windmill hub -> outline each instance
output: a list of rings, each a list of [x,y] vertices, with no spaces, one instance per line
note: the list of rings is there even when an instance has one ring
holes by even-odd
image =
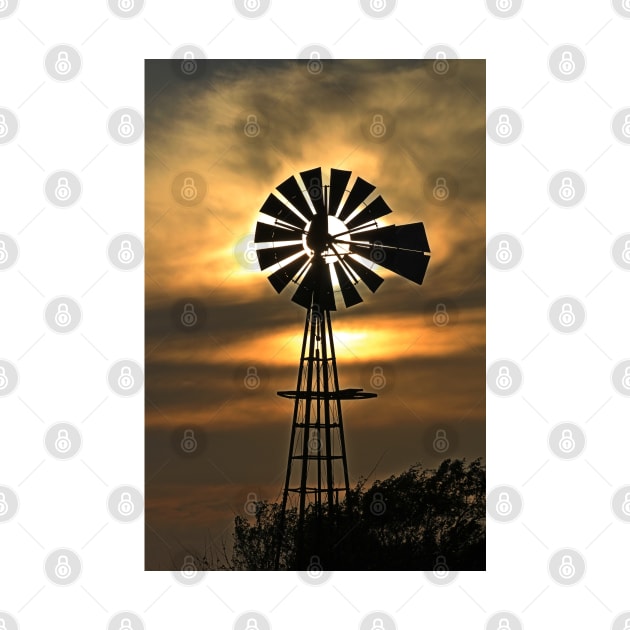
[[[306,245],[317,255],[322,255],[329,245],[330,236],[328,230],[328,215],[316,215],[311,222],[306,235]]]
[[[347,233],[347,229],[344,222],[333,216],[317,215],[313,219],[306,227],[305,231],[304,242],[307,252],[312,251],[314,255],[319,255],[329,259],[325,262],[332,263],[335,259],[335,252],[332,248],[333,243],[339,255],[345,255],[349,253],[348,244],[342,239],[337,239],[338,235]]]

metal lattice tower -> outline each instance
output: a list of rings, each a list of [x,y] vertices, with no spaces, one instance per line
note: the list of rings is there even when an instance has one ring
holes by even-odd
[[[296,498],[298,517],[296,540],[297,568],[304,568],[312,548],[307,549],[304,533],[305,519],[308,508],[331,517],[349,490],[349,482],[341,401],[369,398],[377,396],[359,389],[340,389],[330,311],[336,310],[335,294],[340,293],[346,308],[364,301],[355,286],[361,281],[374,293],[384,280],[371,269],[377,264],[421,285],[429,262],[429,249],[423,223],[379,227],[375,220],[392,212],[380,195],[366,204],[366,200],[376,188],[358,176],[349,192],[345,190],[352,172],[331,169],[329,184],[323,185],[321,167],[300,173],[305,189],[291,176],[276,188],[283,198],[271,193],[259,211],[266,217],[257,223],[255,236],[256,250],[261,269],[277,267],[268,279],[279,294],[290,282],[298,285],[291,300],[306,309],[306,315],[296,389],[277,392],[280,396],[294,400],[293,418],[276,553],[277,569],[283,541],[285,517],[290,495]]]

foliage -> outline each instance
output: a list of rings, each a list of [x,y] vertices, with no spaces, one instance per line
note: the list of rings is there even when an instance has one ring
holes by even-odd
[[[315,565],[332,570],[432,570],[440,556],[450,570],[485,570],[485,472],[479,459],[467,464],[464,460],[447,459],[435,470],[425,469],[418,463],[400,474],[373,483],[367,490],[365,479],[359,482],[331,515],[311,505],[305,513],[303,554],[297,558],[296,538],[298,521],[295,508],[286,510],[279,564],[281,570],[307,569]],[[234,540],[231,560],[217,568],[237,570],[274,570],[281,519],[281,504],[262,501],[256,503],[256,511],[253,522],[239,516],[235,517]],[[210,569],[207,559],[203,568]]]

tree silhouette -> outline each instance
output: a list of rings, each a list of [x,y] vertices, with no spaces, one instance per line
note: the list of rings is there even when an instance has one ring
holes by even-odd
[[[279,569],[285,570],[307,570],[311,565],[333,570],[432,570],[439,561],[451,570],[485,570],[485,471],[479,458],[471,462],[447,459],[436,469],[425,469],[419,464],[366,488],[366,480],[361,480],[331,514],[311,504],[306,514],[304,535],[309,563],[297,567],[295,544],[297,521],[296,509],[286,511]],[[281,504],[264,501],[258,501],[253,521],[239,516],[235,517],[234,540],[231,559],[220,565],[209,562],[205,556],[199,560],[199,569],[273,570],[281,512]]]

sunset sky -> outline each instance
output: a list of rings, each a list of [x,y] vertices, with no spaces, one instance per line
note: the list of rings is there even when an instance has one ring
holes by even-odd
[[[251,240],[261,205],[278,184],[301,171],[321,166],[326,180],[331,167],[350,171],[377,186],[369,201],[380,193],[393,212],[379,221],[380,226],[424,221],[432,255],[422,287],[381,268],[374,268],[386,280],[374,295],[359,285],[364,302],[346,310],[340,298],[332,317],[341,387],[360,387],[373,392],[369,378],[380,368],[387,382],[376,399],[348,402],[343,407],[351,486],[378,465],[371,479],[384,478],[419,462],[432,467],[446,457],[483,457],[485,453],[485,60],[454,61],[447,75],[435,75],[432,61],[325,61],[321,73],[310,73],[306,61],[201,61],[194,76],[183,75],[173,60],[148,60],[146,72],[146,569],[169,569],[185,555],[182,546],[203,548],[204,541],[229,541],[234,515],[246,515],[244,507],[250,497],[277,500],[282,493],[293,403],[275,395],[276,390],[294,389],[305,311],[291,301],[291,287],[278,296],[262,272],[249,262],[247,243]],[[188,330],[179,319],[186,303],[193,304],[199,325]],[[445,431],[450,444],[447,453],[437,454],[432,447],[437,429]],[[197,451],[185,455],[179,446],[186,430],[193,430]],[[439,303],[445,305],[450,324],[436,327],[433,316]],[[446,201],[438,201],[431,192],[441,177],[450,191]],[[179,192],[191,176],[198,194],[192,204]],[[378,115],[388,131],[377,139],[368,132]],[[245,387],[244,378],[252,367],[261,383],[255,390]],[[256,134],[245,133],[248,122],[257,124]]]

